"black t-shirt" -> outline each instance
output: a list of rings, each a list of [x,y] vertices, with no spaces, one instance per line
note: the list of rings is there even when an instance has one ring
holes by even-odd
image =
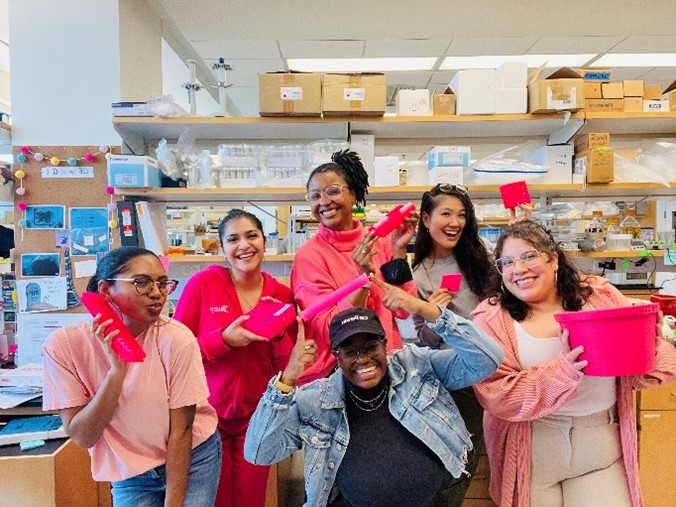
[[[421,440],[411,433],[389,413],[387,394],[384,403],[372,411],[364,411],[363,408],[371,409],[368,405],[354,400],[346,392],[346,406],[350,437],[346,453],[337,472],[336,482],[346,507],[430,507],[449,475],[441,461]],[[382,390],[382,384],[366,392],[354,386],[346,387],[363,399],[372,399]]]

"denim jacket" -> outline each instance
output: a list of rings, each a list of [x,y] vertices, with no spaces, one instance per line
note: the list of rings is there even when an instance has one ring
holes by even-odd
[[[463,473],[467,451],[472,448],[470,437],[449,391],[469,386],[484,379],[496,370],[503,357],[502,349],[489,337],[475,327],[473,323],[441,307],[442,315],[433,323],[427,324],[453,347],[442,351],[410,346],[393,353],[388,359],[388,373],[390,377],[389,412],[408,430],[419,437],[442,461],[449,472],[457,478]],[[244,449],[244,456],[250,463],[267,465],[280,461],[300,449],[304,452],[304,471],[307,499],[306,506],[325,506],[350,439],[344,399],[345,387],[342,371],[338,370],[327,378],[318,380],[285,394],[274,386],[273,378],[249,423]],[[396,447],[392,447],[393,459],[396,459]]]

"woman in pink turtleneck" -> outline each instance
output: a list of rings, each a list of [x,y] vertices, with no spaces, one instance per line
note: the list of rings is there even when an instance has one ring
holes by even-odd
[[[352,215],[353,205],[363,206],[368,189],[368,176],[357,154],[346,150],[333,154],[331,163],[320,165],[311,172],[308,182],[306,198],[310,204],[313,215],[320,220],[318,234],[302,246],[296,254],[291,272],[291,284],[295,299],[302,310],[363,273],[375,273],[378,278],[401,287],[412,295],[418,295],[406,258],[406,247],[415,232],[416,214],[386,238],[379,238],[365,229],[360,221],[354,219]],[[306,369],[298,381],[299,385],[327,376],[336,367],[336,361],[331,352],[328,331],[330,321],[336,313],[355,306],[372,308],[379,317],[386,331],[388,351],[402,347],[402,341],[393,313],[383,306],[381,288],[368,285],[346,297],[335,305],[321,312],[304,324],[306,336],[316,341],[318,352],[316,361]]]

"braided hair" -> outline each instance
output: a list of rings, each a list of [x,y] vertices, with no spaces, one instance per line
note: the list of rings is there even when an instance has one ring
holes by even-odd
[[[366,196],[368,193],[368,175],[363,165],[359,156],[356,152],[346,149],[332,154],[331,158],[332,162],[327,163],[317,166],[310,174],[306,187],[309,191],[309,183],[315,174],[330,172],[334,172],[343,178],[346,182],[349,189],[355,194],[356,200],[356,205],[362,207],[366,204]]]
[[[495,250],[495,258],[501,257],[504,242],[509,238],[516,238],[525,241],[551,260],[552,254],[557,253],[558,267],[556,281],[556,292],[562,303],[563,309],[567,311],[580,311],[593,291],[592,287],[586,282],[587,278],[580,275],[560,246],[546,229],[538,223],[530,220],[522,220],[512,224],[503,231],[498,240]],[[503,289],[502,278],[498,277],[492,287],[489,302],[493,305],[500,304],[516,321],[521,322],[527,318],[530,312],[530,306],[507,290]]]

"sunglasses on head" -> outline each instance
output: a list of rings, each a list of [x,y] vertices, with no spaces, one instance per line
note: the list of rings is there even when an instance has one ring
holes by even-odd
[[[463,185],[459,185],[444,183],[438,184],[432,189],[433,193],[435,191],[446,194],[461,193],[459,194],[466,195],[468,192],[467,187]]]

